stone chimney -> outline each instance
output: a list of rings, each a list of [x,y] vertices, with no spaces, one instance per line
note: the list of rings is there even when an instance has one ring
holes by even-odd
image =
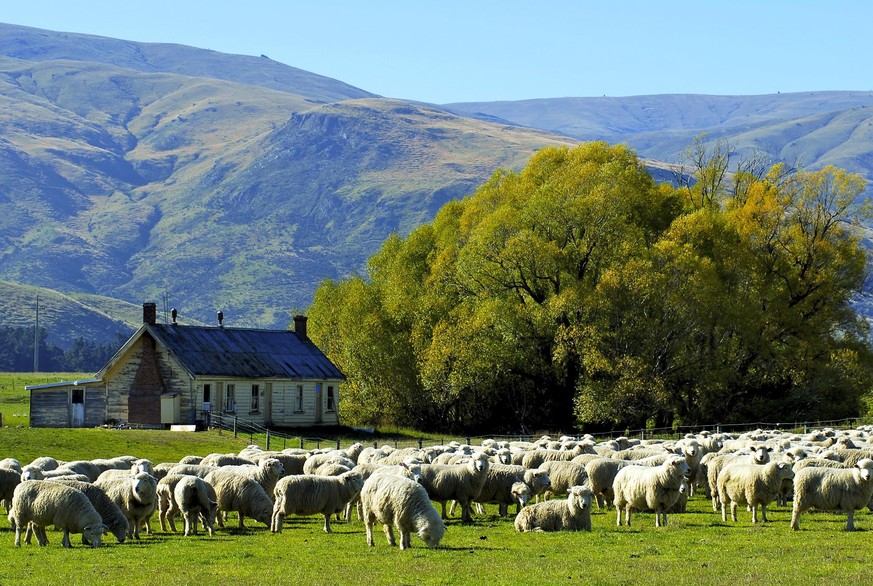
[[[156,304],[149,302],[144,302],[143,305],[143,323],[146,324],[155,325],[157,317]]]
[[[301,340],[307,340],[307,317],[302,315],[297,315],[293,317],[294,323],[294,331]]]

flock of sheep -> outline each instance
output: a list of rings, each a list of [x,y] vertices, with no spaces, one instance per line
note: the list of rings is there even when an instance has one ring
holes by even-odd
[[[389,544],[396,545],[395,528],[400,534],[400,549],[408,548],[414,533],[429,547],[437,547],[446,532],[445,521],[459,505],[461,520],[467,524],[489,504],[496,504],[500,515],[514,514],[516,531],[591,531],[591,506],[615,507],[617,525],[630,524],[632,511],[655,512],[655,526],[667,525],[667,514],[684,512],[687,498],[702,490],[727,523],[727,510],[736,522],[738,505],[750,509],[752,522],[767,521],[766,506],[793,501],[791,527],[798,530],[800,514],[811,509],[846,513],[848,530],[854,530],[854,511],[873,506],[873,430],[865,427],[846,431],[826,429],[800,435],[760,430],[739,435],[700,433],[675,441],[618,438],[596,443],[592,437],[552,439],[546,436],[535,442],[483,441],[481,446],[453,444],[423,448],[369,448],[357,443],[346,449],[311,452],[300,450],[265,451],[252,444],[238,453],[184,457],[179,463],[155,463],[131,456],[66,462],[43,456],[24,466],[11,457],[0,461],[0,494],[15,532],[15,546],[36,536],[39,545],[47,545],[47,526],[63,531],[62,545],[71,547],[70,533],[81,534],[83,542],[97,548],[107,532],[120,542],[150,531],[150,518],[157,512],[162,531],[176,531],[175,518],[182,515],[185,536],[197,534],[199,524],[210,535],[225,522],[228,512],[236,512],[240,529],[248,517],[281,534],[286,515],[322,515],[327,533],[333,516],[350,521],[354,512],[364,521],[367,545],[374,546],[373,527],[382,524]]]

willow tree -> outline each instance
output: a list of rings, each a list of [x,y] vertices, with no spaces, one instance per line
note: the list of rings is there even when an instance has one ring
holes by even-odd
[[[392,423],[426,429],[489,432],[540,428],[569,429],[575,425],[640,425],[652,418],[662,424],[677,420],[689,423],[775,416],[797,418],[858,413],[860,397],[871,381],[865,330],[848,303],[862,285],[867,259],[848,221],[854,199],[864,189],[860,178],[835,169],[788,175],[778,166],[769,173],[734,173],[728,181],[700,155],[702,181],[677,188],[655,183],[635,155],[625,147],[590,142],[576,148],[544,148],[519,173],[500,171],[468,198],[445,205],[432,224],[419,227],[407,237],[392,236],[370,260],[366,277],[322,284],[312,306],[312,336],[349,377],[342,405],[344,420],[356,423]],[[723,166],[728,159],[716,156],[711,164]]]

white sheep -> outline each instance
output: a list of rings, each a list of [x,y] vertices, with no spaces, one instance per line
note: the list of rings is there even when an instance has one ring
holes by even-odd
[[[54,478],[51,482],[59,483],[83,492],[100,515],[109,532],[113,534],[119,543],[123,543],[128,535],[130,525],[124,513],[108,496],[101,488],[93,484],[65,478]],[[83,535],[83,542],[87,544],[87,539]]]
[[[395,526],[400,534],[400,550],[410,547],[410,535],[415,532],[430,548],[437,548],[445,532],[446,527],[438,512],[432,504],[424,487],[412,480],[398,476],[387,474],[375,474],[365,481],[361,493],[361,497],[367,544],[374,547],[372,530],[375,523],[383,523],[387,541],[392,546],[396,544],[393,530]]]
[[[549,476],[551,485],[550,492],[554,495],[562,495],[567,494],[568,489],[573,486],[580,486],[587,483],[588,479],[588,475],[585,468],[585,465],[571,461],[547,461],[539,466],[539,470],[545,471]]]
[[[71,532],[80,534],[94,547],[101,546],[102,534],[107,531],[100,515],[83,492],[64,485],[48,481],[33,480],[19,484],[15,489],[12,501],[12,509],[8,516],[9,520],[15,527],[15,546],[21,546],[21,530],[27,529],[26,543],[30,544],[30,529],[34,532],[40,545],[44,546],[49,543],[44,528],[52,524],[63,531],[62,545],[67,548],[72,547],[69,536]]]
[[[667,512],[679,498],[683,483],[690,472],[690,468],[683,456],[673,455],[658,467],[649,467],[632,465],[621,468],[616,475],[613,485],[614,498],[613,502],[617,513],[617,524],[621,526],[621,509],[625,509],[625,522],[630,527],[631,510],[636,509],[640,511],[651,510],[655,512],[655,527],[667,524]]]
[[[219,467],[199,464],[177,464],[169,469],[168,474],[181,474],[197,476],[201,478],[204,478],[211,473],[220,468]]]
[[[566,499],[545,501],[523,508],[516,517],[514,524],[516,531],[522,532],[533,531],[591,531],[591,510],[592,492],[588,486],[573,486],[568,489]]]
[[[772,449],[763,445],[752,445],[748,451],[745,450],[736,452],[719,453],[707,459],[706,465],[708,489],[711,496],[713,511],[716,512],[720,510],[720,503],[718,493],[718,477],[722,470],[727,464],[735,462],[756,464],[761,465],[769,463]]]
[[[0,469],[7,469],[16,471],[20,475],[22,471],[22,467],[20,463],[17,459],[9,457],[4,459],[0,460]]]
[[[432,500],[439,502],[442,506],[442,518],[446,519],[446,501],[455,500],[462,506],[462,522],[468,523],[472,522],[471,503],[479,497],[485,482],[490,463],[487,455],[480,453],[472,456],[469,461],[463,464],[451,465],[422,464],[422,483]]]
[[[276,483],[285,473],[284,467],[280,460],[273,458],[267,458],[260,460],[258,465],[231,465],[219,467],[223,471],[236,473],[256,481],[262,486],[268,495],[273,494]]]
[[[273,507],[273,501],[260,484],[254,480],[232,472],[227,472],[217,467],[203,479],[214,488],[218,505],[218,524],[223,527],[221,512],[235,511],[238,515],[238,528],[244,528],[244,518],[248,516],[270,527]]]
[[[287,476],[279,480],[275,489],[275,503],[272,514],[271,531],[275,533],[281,533],[284,517],[288,515],[308,516],[321,513],[324,518],[324,532],[331,533],[330,516],[344,510],[347,506],[361,491],[364,481],[360,474],[353,470],[338,476],[303,475]]]
[[[104,490],[109,497],[125,514],[130,524],[129,537],[136,539],[140,538],[139,532],[141,527],[157,509],[157,497],[156,493],[157,479],[146,473],[142,472],[136,475],[123,478],[112,478],[98,481],[94,484]]]
[[[333,452],[329,453],[314,454],[307,459],[303,466],[303,474],[311,474],[334,475],[325,473],[324,468],[334,465],[340,465],[350,470],[356,466],[355,462],[346,456],[344,452],[340,453]]]
[[[162,530],[166,531],[167,520],[172,531],[176,531],[174,520],[175,515],[182,513],[184,521],[184,536],[196,535],[198,518],[202,519],[205,528],[210,536],[214,535],[214,524],[218,510],[217,494],[212,486],[199,477],[187,475],[168,475],[159,481],[157,491],[159,502],[159,511]]]
[[[203,460],[199,463],[202,465],[214,466],[218,467],[234,465],[248,465],[257,464],[252,459],[242,457],[236,454],[226,454],[212,453],[203,458]]]
[[[586,472],[588,476],[588,484],[597,503],[599,508],[603,508],[614,500],[613,483],[618,472],[622,468],[633,463],[628,460],[621,460],[610,457],[602,457],[590,461],[585,466]]]
[[[543,493],[551,487],[551,481],[547,471],[539,469],[528,469],[518,465],[490,464],[486,474],[486,478],[479,495],[475,500],[476,503],[487,504],[498,504],[498,514],[502,516],[508,514],[508,507],[512,504],[516,504],[516,513],[528,503],[531,498]],[[525,484],[527,491],[516,485],[520,483]],[[453,504],[449,514],[454,512],[454,502]]]
[[[751,508],[753,525],[757,523],[757,511],[760,506],[763,521],[767,522],[766,511],[766,506],[777,499],[785,481],[794,479],[794,472],[790,463],[782,461],[772,461],[763,465],[738,462],[731,462],[723,468],[718,476],[717,490],[721,506],[722,520],[726,522],[726,510],[729,503],[733,522],[737,521],[736,510],[738,505],[745,505]]]
[[[854,511],[867,506],[873,495],[873,460],[863,459],[856,463],[853,468],[841,469],[817,467],[809,467],[797,470],[794,480],[794,497],[791,526],[793,530],[799,530],[799,517],[801,513],[812,508],[827,511],[841,511],[847,515],[846,531],[854,531]]]

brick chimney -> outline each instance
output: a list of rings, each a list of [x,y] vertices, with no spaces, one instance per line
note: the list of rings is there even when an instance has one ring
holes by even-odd
[[[156,304],[149,302],[144,302],[143,305],[143,323],[146,324],[155,325],[157,317]]]
[[[307,340],[307,317],[302,315],[297,315],[293,317],[294,323],[294,331],[301,340]]]

